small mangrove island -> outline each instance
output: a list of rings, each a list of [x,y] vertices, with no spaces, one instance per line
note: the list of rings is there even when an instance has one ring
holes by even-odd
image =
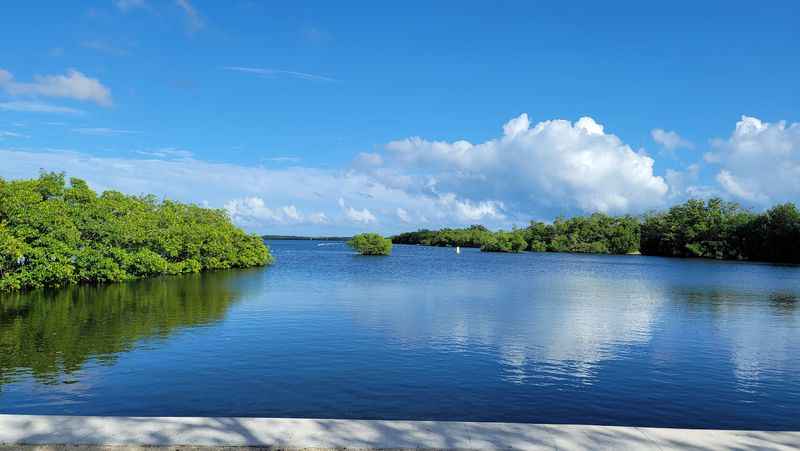
[[[67,184],[64,173],[42,173],[38,179],[16,180],[11,181],[0,178],[0,291],[66,286],[70,284],[116,282],[168,274],[195,273],[208,270],[262,266],[272,263],[273,258],[260,236],[247,234],[233,224],[225,211],[165,200],[159,202],[154,195],[131,196],[115,191],[106,191],[98,195],[81,179],[71,178]]]
[[[375,233],[362,233],[356,235],[346,243],[351,247],[357,251],[362,255],[375,256],[381,256],[390,255],[392,250],[392,241],[389,239]]]
[[[466,228],[450,228],[402,233],[391,238],[395,244],[404,244],[455,247],[473,247],[489,252],[520,252],[525,251],[618,254],[637,254],[674,257],[694,257],[791,263],[800,263],[800,212],[794,203],[788,203],[775,206],[762,213],[755,213],[734,203],[714,198],[707,200],[689,200],[668,210],[652,212],[639,216],[612,216],[601,213],[569,218],[560,217],[550,224],[534,221],[524,228],[494,232],[479,224]]]

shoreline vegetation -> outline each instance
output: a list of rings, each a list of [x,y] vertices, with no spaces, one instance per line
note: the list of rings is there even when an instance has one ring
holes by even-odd
[[[224,210],[208,208],[166,200],[160,201],[153,195],[133,196],[114,191],[106,191],[98,195],[82,179],[72,178],[66,183],[64,174],[43,172],[38,179],[15,180],[11,181],[0,178],[0,292],[63,286],[72,284],[118,282],[163,275],[194,273],[209,270],[262,266],[272,264],[273,258],[260,236],[247,234],[232,223]]]
[[[362,255],[369,256],[387,256],[391,254],[393,244],[391,239],[382,237],[381,235],[374,233],[362,233],[354,236],[347,244]]]
[[[398,244],[480,248],[483,252],[558,252],[616,254],[635,254],[674,257],[695,257],[716,259],[760,261],[782,263],[800,263],[800,212],[794,203],[779,204],[762,213],[754,213],[734,203],[712,198],[707,201],[691,200],[664,211],[651,212],[641,216],[611,216],[600,213],[569,218],[558,217],[552,224],[532,221],[528,227],[494,232],[481,225],[475,225],[465,228],[450,228],[402,233],[391,238],[393,243]]]

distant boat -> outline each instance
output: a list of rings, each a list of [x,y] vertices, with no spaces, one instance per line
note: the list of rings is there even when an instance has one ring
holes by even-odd
[[[457,246],[456,249],[456,253],[459,254],[460,254],[461,250],[460,252],[460,246]]]

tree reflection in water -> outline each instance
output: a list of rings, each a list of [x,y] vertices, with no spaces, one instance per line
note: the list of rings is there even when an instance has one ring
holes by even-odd
[[[99,286],[73,286],[58,290],[40,290],[32,292],[0,295],[0,385],[15,382],[22,374],[30,374],[40,383],[49,384],[58,383],[61,377],[79,371],[91,358],[102,364],[112,364],[120,353],[132,349],[138,341],[145,339],[164,339],[179,329],[207,324],[222,319],[231,304],[239,298],[240,287],[234,281],[250,271],[223,271],[211,273],[159,278],[128,283]]]

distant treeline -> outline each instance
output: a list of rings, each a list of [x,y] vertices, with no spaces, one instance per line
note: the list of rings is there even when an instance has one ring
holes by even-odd
[[[639,220],[631,216],[614,217],[598,213],[586,217],[558,218],[551,225],[540,222],[531,222],[528,227],[506,231],[492,232],[480,224],[461,229],[423,230],[405,233],[392,237],[393,242],[399,244],[416,244],[436,246],[456,246],[480,248],[484,251],[499,252],[519,252],[524,251],[602,253],[622,254],[638,251],[639,245]]]
[[[551,224],[532,221],[528,227],[505,231],[493,232],[480,225],[456,229],[426,230],[404,233],[391,237],[394,243],[439,246],[456,246],[480,248],[484,251],[503,252],[519,252],[523,251],[622,254],[640,252],[645,255],[751,260],[778,262],[800,263],[800,212],[793,203],[778,205],[762,213],[754,213],[735,204],[714,198],[707,201],[691,200],[665,211],[648,213],[640,217],[628,216],[611,216],[600,213],[569,218],[558,218]]]
[[[325,241],[349,241],[352,237],[320,237],[302,236],[280,235],[265,235],[261,237],[265,240],[302,240]]]
[[[0,291],[62,286],[75,283],[117,282],[165,274],[194,273],[206,270],[259,266],[272,263],[272,256],[260,236],[247,234],[233,225],[225,211],[170,201],[159,201],[153,196],[130,196],[113,190],[97,194],[83,180],[72,178],[67,184],[63,173],[44,173],[37,179],[7,181],[0,178]]]

